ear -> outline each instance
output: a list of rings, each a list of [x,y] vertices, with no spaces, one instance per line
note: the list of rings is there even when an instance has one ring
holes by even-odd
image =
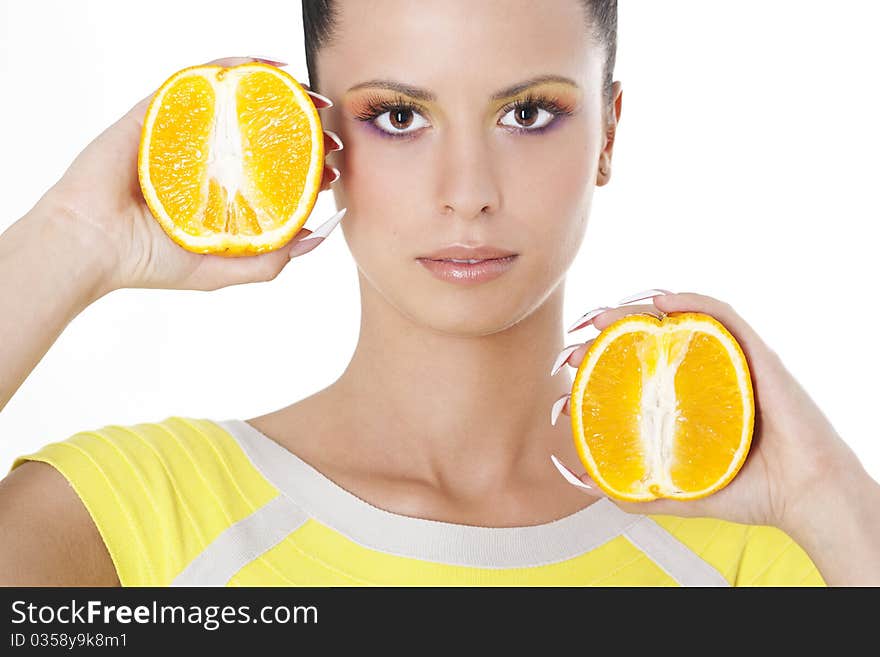
[[[620,81],[615,81],[612,86],[612,103],[613,111],[610,116],[605,116],[605,144],[600,154],[596,185],[601,186],[606,184],[610,181],[612,156],[617,127],[621,115],[622,105],[622,86]]]

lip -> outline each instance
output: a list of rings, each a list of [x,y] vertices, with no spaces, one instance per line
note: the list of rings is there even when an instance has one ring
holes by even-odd
[[[492,280],[500,276],[511,268],[518,258],[517,253],[503,257],[483,259],[479,262],[473,264],[452,262],[448,260],[437,260],[429,258],[417,258],[418,262],[439,279],[450,282],[467,285],[478,284]]]
[[[488,245],[473,246],[469,247],[462,244],[454,244],[419,258],[438,260],[454,258],[457,259],[479,259],[477,260],[504,258],[508,256],[517,255],[513,252]]]

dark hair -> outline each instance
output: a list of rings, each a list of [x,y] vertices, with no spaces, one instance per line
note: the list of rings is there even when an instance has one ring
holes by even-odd
[[[612,85],[617,45],[617,0],[581,0],[586,10],[587,18],[587,27],[596,41],[604,46],[605,52],[603,83],[603,93],[606,111],[610,112],[612,101]],[[310,89],[320,93],[320,83],[317,76],[316,57],[317,51],[332,39],[337,17],[335,13],[336,3],[332,0],[302,0],[302,14],[306,59]]]

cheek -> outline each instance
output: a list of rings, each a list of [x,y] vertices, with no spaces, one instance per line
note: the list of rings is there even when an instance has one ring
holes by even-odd
[[[343,173],[347,202],[356,216],[369,217],[371,223],[381,223],[389,216],[394,214],[393,206],[411,190],[412,155],[384,144],[382,138],[366,134],[365,126],[351,125],[344,138],[346,146],[345,169]]]
[[[542,208],[564,211],[580,203],[588,187],[595,183],[590,171],[595,167],[595,157],[596,145],[591,142],[587,129],[569,118],[568,125],[560,126],[545,134],[506,136],[502,141],[502,152],[499,161],[500,171],[507,192],[514,195],[518,202],[517,207],[527,206],[538,210]],[[545,217],[548,212],[541,212]]]
[[[355,125],[351,127],[345,140],[347,150],[345,177],[345,188],[351,203],[356,204],[358,213],[373,216],[387,214],[390,209],[389,204],[416,192],[413,185],[413,167],[418,165],[423,158],[411,148],[386,143],[388,139],[365,133],[369,130],[364,126]]]
[[[504,141],[505,152],[499,159],[499,175],[504,182],[505,203],[511,210],[510,215],[525,223],[523,229],[534,244],[557,251],[561,248],[571,248],[576,251],[583,233],[595,183],[598,147],[586,128],[570,124],[552,135],[536,135],[514,136]]]
[[[364,126],[352,125],[344,136],[346,157],[342,183],[345,191],[345,202],[350,211],[346,232],[353,256],[363,265],[371,269],[395,262],[426,243],[424,233],[420,239],[412,234],[413,228],[427,216],[426,204],[429,200],[426,168],[431,157],[417,143],[389,144],[387,139],[367,133]]]
[[[502,205],[501,213],[509,223],[511,243],[558,250],[564,245],[576,251],[585,227],[585,220],[595,182],[598,147],[587,126],[573,117],[568,117],[567,124],[543,134],[529,135],[503,134],[498,136],[486,161],[495,171],[494,179]],[[346,133],[345,199],[354,220],[346,224],[353,252],[361,244],[383,243],[384,254],[420,247],[425,243],[424,234],[415,236],[409,233],[422,221],[422,232],[432,219],[430,204],[439,200],[432,196],[439,165],[430,140],[425,138],[395,141],[373,134],[365,125],[351,125]]]

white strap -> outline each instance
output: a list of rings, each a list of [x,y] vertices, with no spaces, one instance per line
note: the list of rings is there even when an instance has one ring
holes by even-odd
[[[624,532],[625,536],[680,585],[688,587],[703,586],[730,586],[729,582],[712,566],[650,518],[642,517],[639,521],[628,527]]]
[[[730,586],[718,571],[648,517],[626,513],[606,497],[571,515],[543,525],[493,528],[454,524],[400,515],[375,507],[339,486],[294,454],[243,421],[228,420],[217,423],[235,438],[258,471],[287,497],[296,501],[296,512],[312,518],[366,548],[400,556],[441,563],[483,568],[524,568],[555,563],[580,556],[619,536],[623,535],[682,586]]]
[[[229,580],[243,567],[279,543],[308,519],[307,515],[284,494],[279,494],[258,510],[227,528],[213,541],[176,577],[170,586],[226,586]]]

